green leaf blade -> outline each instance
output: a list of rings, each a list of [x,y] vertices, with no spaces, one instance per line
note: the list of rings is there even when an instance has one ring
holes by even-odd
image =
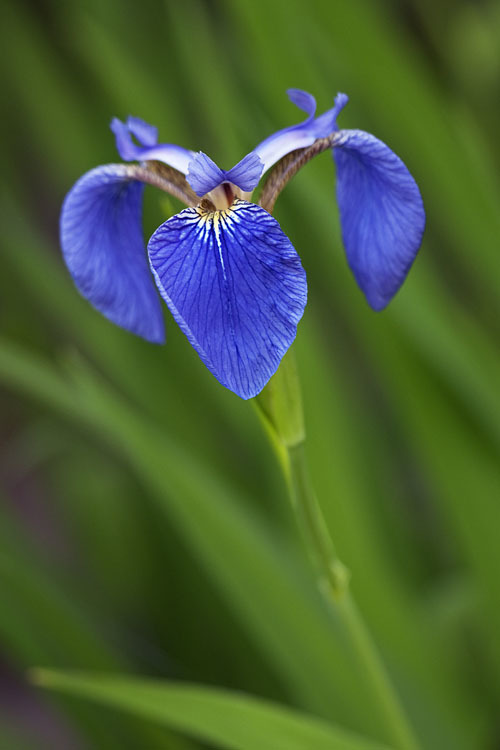
[[[32,680],[40,686],[63,691],[119,708],[150,720],[187,733],[204,741],[213,742],[228,750],[273,750],[383,750],[388,747],[352,734],[313,717],[242,694],[194,685],[163,682],[155,680],[60,672],[40,669],[32,673]]]

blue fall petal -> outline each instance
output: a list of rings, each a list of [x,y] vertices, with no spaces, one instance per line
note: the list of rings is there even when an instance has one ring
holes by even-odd
[[[175,144],[157,144],[157,129],[139,118],[129,117],[126,124],[122,122],[117,118],[113,118],[110,127],[115,136],[117,152],[124,161],[137,161],[158,160],[163,162],[186,175],[189,164],[195,153]],[[133,141],[132,135],[139,141],[140,146]]]
[[[78,289],[99,311],[116,324],[154,343],[163,343],[165,339],[164,326],[161,304],[148,266],[142,232],[141,218],[143,185],[132,178],[128,165],[107,165],[93,169],[78,180],[66,197],[62,210],[60,223],[61,243],[65,260]]]
[[[209,212],[199,207],[186,209],[164,223],[153,235],[148,246],[151,266],[161,293],[177,322],[207,367],[223,385],[245,399],[255,396],[269,380],[295,337],[297,324],[303,313],[307,296],[306,276],[297,253],[275,219],[263,209],[255,204],[237,199],[226,211]]]
[[[382,310],[398,290],[405,278],[420,246],[425,224],[425,214],[422,200],[417,184],[402,161],[382,142],[373,136],[360,130],[345,130],[339,132],[339,139],[333,151],[337,172],[337,199],[339,207],[343,241],[349,265],[370,306],[375,310]]]

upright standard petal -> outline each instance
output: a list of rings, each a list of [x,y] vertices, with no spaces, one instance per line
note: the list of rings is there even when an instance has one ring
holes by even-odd
[[[236,185],[242,190],[246,192],[250,192],[255,188],[258,183],[263,170],[263,163],[258,155],[252,152],[247,155],[230,170],[225,173],[225,179]]]
[[[290,100],[294,104],[308,115],[308,121],[312,121],[313,118],[316,111],[316,101],[314,96],[308,92],[299,89],[291,88],[287,90],[287,94]]]
[[[360,130],[341,130],[334,151],[337,173],[337,199],[339,206],[343,241],[349,265],[370,306],[375,310],[381,310],[386,306],[402,284],[420,247],[425,224],[425,214],[422,200],[417,184],[402,161],[382,142],[373,136]]]
[[[230,182],[236,185],[244,191],[249,192],[253,190],[259,181],[263,168],[263,164],[257,154],[253,152],[247,154],[244,158],[228,171],[223,170],[209,157],[203,152],[199,152],[189,163],[187,178],[188,183],[198,196],[202,197],[224,182]]]
[[[336,120],[341,111],[347,104],[349,100],[347,94],[339,92],[335,97],[334,102],[334,106],[329,110],[318,117],[314,121],[314,129],[317,138],[322,138],[328,136],[338,129]]]
[[[208,211],[201,206],[184,210],[164,223],[153,235],[148,246],[150,261],[159,289],[177,322],[207,367],[223,385],[245,399],[256,396],[276,370],[281,359],[295,338],[297,324],[302,316],[307,296],[306,276],[297,253],[275,219],[259,206],[237,199],[229,209],[221,211]]]
[[[143,185],[132,178],[132,169],[126,165],[106,165],[91,170],[78,181],[67,195],[63,205],[60,223],[61,243],[65,260],[78,289],[99,311],[116,324],[154,343],[163,343],[165,338],[161,304],[148,265],[142,232],[141,216]]]
[[[126,125],[131,134],[135,136],[144,147],[152,147],[158,145],[158,129],[138,117],[128,116]]]
[[[200,198],[222,183],[225,179],[225,174],[211,158],[203,152],[199,151],[188,164],[187,180],[190,186]]]
[[[126,124],[122,122],[117,118],[113,118],[110,127],[115,136],[117,152],[124,161],[140,161],[157,160],[163,162],[184,174],[188,173],[188,166],[195,153],[174,144],[157,144],[157,129],[139,118],[129,117]],[[132,140],[133,135],[139,141],[139,145]]]
[[[326,137],[337,129],[336,118],[342,108],[346,105],[348,98],[346,94],[338,94],[335,100],[335,106],[315,119],[314,115],[316,110],[316,102],[313,96],[307,92],[296,89],[289,89],[287,93],[291,101],[308,114],[305,121],[276,132],[258,145],[253,152],[259,156],[264,165],[263,172],[266,171],[284,156],[291,152],[301,148],[305,148],[313,144],[316,139]]]

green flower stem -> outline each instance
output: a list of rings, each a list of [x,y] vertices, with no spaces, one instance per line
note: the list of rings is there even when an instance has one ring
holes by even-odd
[[[373,702],[385,727],[385,741],[391,743],[395,750],[417,750],[417,743],[375,644],[349,591],[349,573],[336,554],[330,534],[311,482],[305,452],[305,432],[299,378],[293,353],[291,349],[284,358],[277,372],[256,400],[260,415],[270,436],[285,475],[292,505],[301,531],[316,568],[321,589],[336,617],[343,625],[360,668],[360,672],[364,674],[373,696]]]
[[[416,750],[417,744],[394,689],[371,636],[349,591],[349,573],[336,554],[333,543],[310,481],[303,442],[288,449],[289,461],[288,485],[291,499],[298,522],[318,572],[321,588],[336,616],[342,623],[348,636],[361,671],[372,688],[374,703],[386,726],[386,740],[399,750]]]
[[[347,570],[336,555],[333,543],[310,480],[304,446],[304,441],[297,445],[288,448],[289,467],[287,481],[290,497],[299,526],[304,536],[320,578],[322,590],[327,592],[328,598],[337,601],[343,596],[348,588],[349,575]]]

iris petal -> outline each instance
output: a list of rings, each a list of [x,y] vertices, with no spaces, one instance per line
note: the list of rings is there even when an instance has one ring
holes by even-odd
[[[225,172],[218,167],[212,159],[203,152],[199,152],[190,160],[187,175],[187,181],[196,194],[201,197],[222,183],[225,179]]]
[[[121,158],[126,161],[136,160],[140,159],[140,153],[144,150],[142,146],[138,146],[132,139],[130,130],[128,126],[117,118],[113,118],[110,124],[110,128],[115,136],[116,148]]]
[[[263,165],[258,155],[252,152],[248,154],[237,164],[230,171],[221,170],[214,161],[203,152],[198,152],[190,162],[187,177],[187,181],[198,196],[203,196],[225,181],[231,182],[239,187],[244,191],[251,191],[257,184],[263,169]]]
[[[289,98],[294,104],[308,115],[308,120],[311,120],[314,116],[316,109],[316,101],[313,95],[303,90],[291,88],[286,91]]]
[[[144,147],[152,147],[158,145],[158,129],[141,119],[133,116],[128,116],[126,125],[131,134],[135,136]]]
[[[276,370],[281,359],[295,338],[297,324],[303,313],[307,295],[306,277],[297,254],[276,220],[261,207],[238,199],[227,211],[206,212],[200,207],[186,209],[164,223],[153,235],[148,246],[150,261],[159,289],[177,322],[207,367],[223,385],[245,399],[256,396]]]
[[[265,172],[285,155],[300,148],[304,148],[311,145],[317,137],[307,126],[300,124],[278,131],[263,141],[254,149],[253,153],[257,154],[264,165],[263,172]]]
[[[425,224],[425,214],[422,200],[417,184],[402,161],[382,142],[373,136],[360,130],[340,131],[334,154],[337,171],[337,199],[339,206],[343,241],[349,265],[370,306],[377,311],[383,309],[398,290],[405,278],[420,246]]]
[[[117,118],[113,118],[110,127],[115,136],[117,152],[124,161],[138,161],[159,160],[187,175],[189,164],[195,153],[174,144],[157,144],[157,129],[138,118],[129,117],[126,124],[122,122]],[[136,144],[132,139],[132,134],[139,140],[140,145]]]
[[[239,163],[235,165],[232,169],[225,173],[225,179],[240,187],[244,191],[249,192],[254,189],[259,181],[264,166],[261,160],[257,154],[251,152],[244,157]]]
[[[131,177],[131,169],[126,165],[105,165],[92,170],[83,176],[68,193],[64,202],[60,220],[61,243],[65,260],[78,289],[99,311],[116,324],[154,343],[163,343],[165,336],[161,304],[148,266],[142,233],[141,216],[143,185]]]
[[[349,101],[349,97],[344,93],[338,93],[335,98],[334,103],[334,107],[316,118],[314,122],[314,130],[317,138],[321,138],[326,137],[338,129],[336,120],[339,114]]]
[[[287,92],[292,102],[308,114],[308,118],[303,122],[281,130],[268,137],[255,148],[253,152],[259,156],[264,165],[263,173],[287,154],[298,149],[310,146],[316,139],[326,137],[337,129],[336,117],[348,101],[347,94],[338,94],[335,100],[335,106],[315,119],[316,103],[314,97],[307,92],[296,89],[291,89]]]

